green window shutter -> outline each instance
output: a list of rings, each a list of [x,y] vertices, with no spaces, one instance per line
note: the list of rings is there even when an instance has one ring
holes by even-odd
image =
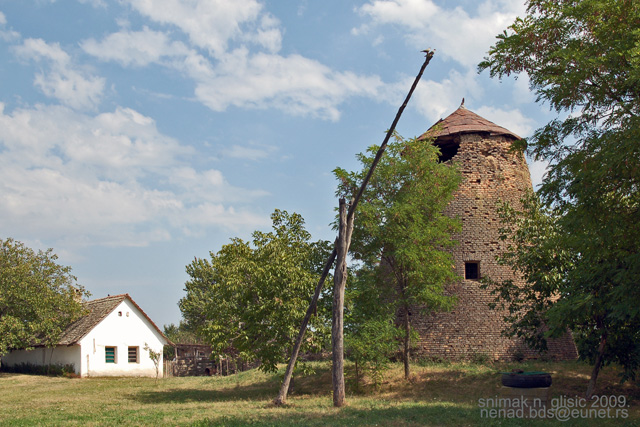
[[[105,347],[105,362],[108,363],[116,363],[116,348],[114,347]]]

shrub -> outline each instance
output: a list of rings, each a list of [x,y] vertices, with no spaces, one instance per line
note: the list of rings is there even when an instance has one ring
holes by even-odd
[[[525,357],[525,355],[523,351],[519,349],[513,353],[513,359],[518,362],[520,362],[524,361]]]
[[[487,364],[491,362],[491,358],[488,354],[477,351],[473,351],[469,353],[468,358],[469,362],[476,364],[483,365]]]
[[[450,361],[441,356],[437,355],[432,355],[430,356],[422,357],[417,360],[417,364],[422,367],[435,365],[450,364]]]
[[[398,345],[395,339],[399,333],[392,321],[386,320],[374,319],[368,321],[360,326],[356,331],[349,331],[345,338],[345,345],[348,350],[349,358],[355,362],[356,366],[356,386],[359,385],[361,371],[368,373],[374,382],[375,388],[379,389],[384,377],[384,373],[389,369],[390,357],[397,349]]]
[[[24,374],[54,376],[77,377],[73,364],[61,364],[39,365],[28,363],[20,363],[12,366],[2,365],[0,370],[4,372],[17,373]]]

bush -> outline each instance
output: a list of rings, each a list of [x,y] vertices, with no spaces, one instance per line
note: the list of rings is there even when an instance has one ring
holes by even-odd
[[[514,361],[521,362],[525,360],[525,355],[523,351],[519,349],[513,353],[513,357]]]
[[[369,374],[373,381],[376,389],[379,389],[385,373],[389,368],[390,360],[391,355],[397,350],[398,345],[395,338],[398,336],[398,329],[394,326],[393,321],[377,319],[373,319],[368,321],[360,326],[356,331],[349,331],[345,338],[345,347],[347,348],[349,358],[355,362],[356,366],[356,386],[359,385],[361,371]]]
[[[63,365],[61,364],[39,365],[28,363],[20,363],[12,366],[2,365],[0,369],[3,372],[16,373],[34,375],[59,376],[64,376],[70,378],[77,377],[73,364],[67,364]]]
[[[451,361],[444,358],[444,357],[437,355],[432,355],[430,356],[422,357],[417,360],[417,362],[418,366],[427,367],[425,366],[442,365],[442,364],[446,365],[450,364]]]
[[[488,354],[477,351],[473,351],[469,353],[468,358],[469,362],[480,365],[485,365],[491,363],[492,360]]]

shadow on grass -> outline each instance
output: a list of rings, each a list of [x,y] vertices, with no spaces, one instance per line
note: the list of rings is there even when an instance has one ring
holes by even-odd
[[[9,378],[16,377],[24,374],[20,374],[8,372],[0,371],[0,378]]]
[[[155,391],[151,390],[140,391],[132,395],[128,398],[145,404],[174,403],[201,402],[220,402],[241,400],[256,401],[264,401],[277,395],[277,382],[273,381],[266,382],[253,384],[236,386],[231,385],[225,388],[211,389],[200,388],[196,389],[190,388],[181,388]]]
[[[343,425],[417,426],[464,425],[510,426],[545,425],[596,426],[605,424],[619,426],[638,425],[637,407],[630,407],[630,419],[600,420],[577,419],[560,422],[552,420],[494,419],[481,416],[478,399],[495,397],[500,394],[500,372],[510,370],[511,365],[499,365],[487,367],[457,366],[418,368],[412,381],[403,381],[400,373],[395,373],[379,393],[374,391],[359,393],[348,399],[351,406],[336,410],[321,403],[321,408],[308,406],[308,401],[296,401],[295,397],[318,396],[318,389],[322,391],[330,405],[331,374],[324,366],[313,375],[296,379],[296,391],[292,396],[291,405],[275,410],[269,403],[276,396],[282,376],[275,374],[250,382],[223,380],[203,382],[201,387],[192,383],[186,383],[184,388],[146,390],[130,395],[130,399],[146,404],[249,401],[252,408],[242,413],[211,416],[193,424],[200,426],[232,426],[253,425],[257,426],[306,425],[310,426]],[[564,395],[568,396],[585,385],[583,376],[589,366],[566,364],[542,365],[529,368],[533,370],[543,368],[553,372],[554,382],[552,396]],[[615,372],[611,372],[603,379],[601,391],[611,395],[626,394],[632,402],[639,391],[627,384],[624,388],[610,381],[615,377]]]
[[[160,390],[145,390],[136,392],[130,395],[129,399],[145,404],[203,402],[254,401],[266,404],[271,401],[277,396],[282,380],[282,376],[274,373],[264,381],[245,384],[241,382],[235,383],[231,382],[221,383],[214,380],[209,384],[205,383],[199,388],[176,388]],[[289,397],[299,397],[317,395],[316,391],[319,387],[324,390],[331,390],[330,384],[321,384],[317,375],[302,377],[295,380],[295,390],[289,393]],[[321,377],[327,376],[323,371]],[[225,377],[229,380],[234,377]]]
[[[486,366],[482,369],[477,369],[473,365],[447,366],[446,369],[437,367],[416,369],[412,381],[397,380],[385,390],[396,399],[412,395],[427,399],[446,396],[456,401],[456,396],[460,396],[460,401],[473,399],[492,397],[502,389],[501,373],[517,369],[551,372],[553,381],[551,392],[551,396],[584,396],[586,390],[591,367],[584,363],[570,362],[557,362],[553,363],[537,362],[529,362],[525,364],[520,364],[514,362]],[[620,368],[608,367],[599,375],[596,395],[624,395],[634,407],[640,400],[640,388],[637,383],[631,381],[621,384],[619,375]]]
[[[595,426],[603,424],[586,420],[571,420],[567,422],[559,422],[552,420],[538,420],[511,418],[512,419],[483,417],[477,408],[467,408],[444,403],[440,405],[415,405],[407,407],[391,408],[351,408],[347,407],[330,414],[307,412],[286,413],[281,415],[235,417],[225,416],[215,419],[204,419],[193,424],[200,427],[209,426],[339,426],[345,425],[354,426],[461,426],[479,425],[488,426],[538,426],[544,425]],[[625,423],[624,419],[619,422],[611,425],[635,425]]]
[[[548,426],[595,427],[603,425],[620,426],[638,426],[634,420],[617,419],[613,420],[591,419],[573,419],[562,421],[552,419],[494,418],[481,414],[479,409],[452,405],[445,402],[440,405],[428,404],[389,408],[344,408],[329,414],[316,412],[289,412],[278,415],[261,416],[257,414],[250,416],[224,416],[214,419],[206,418],[191,424],[198,427],[213,426],[329,426],[400,426],[473,426],[477,425],[488,426]]]
[[[382,393],[393,400],[414,399],[422,401],[443,400],[454,402],[467,402],[476,401],[480,397],[493,397],[501,387],[501,377],[497,370],[493,369],[481,371],[468,367],[447,367],[446,370],[437,368],[427,369],[414,369],[409,382],[401,376],[397,377],[388,384],[383,384]]]
[[[461,408],[450,408],[444,409],[440,407],[415,406],[404,408],[379,408],[367,409],[347,407],[329,414],[310,411],[304,412],[297,411],[293,412],[283,407],[283,415],[273,415],[258,417],[235,417],[223,416],[217,419],[205,419],[193,424],[195,426],[299,426],[329,426],[333,425],[368,426],[372,425],[385,426],[441,426],[449,422],[453,425],[464,425],[473,419],[473,411]]]

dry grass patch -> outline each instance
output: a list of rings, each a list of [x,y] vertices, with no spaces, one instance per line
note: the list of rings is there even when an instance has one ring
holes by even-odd
[[[495,396],[500,391],[500,371],[509,371],[517,366],[526,370],[541,370],[553,373],[553,394],[570,396],[584,393],[589,367],[579,363],[541,363],[481,365],[475,364],[441,364],[413,365],[411,382],[404,381],[402,365],[393,365],[379,391],[368,380],[361,384],[358,392],[350,382],[347,392],[348,407],[337,409],[332,407],[329,362],[314,363],[315,375],[296,378],[295,391],[284,408],[273,406],[271,402],[279,388],[281,377],[253,370],[227,377],[168,378],[155,383],[154,378],[100,378],[78,379],[42,377],[0,373],[0,426],[29,425],[163,425],[230,426],[253,425],[260,426],[303,425],[310,426],[345,425],[417,426],[464,425],[531,425],[529,420],[494,420],[481,418],[477,399]],[[608,367],[599,382],[601,394],[626,394],[631,403],[629,419],[607,420],[607,425],[640,425],[640,392],[635,384],[618,385],[616,370]],[[571,420],[561,425],[602,425],[602,420]],[[347,378],[354,378],[353,366],[347,364]]]

